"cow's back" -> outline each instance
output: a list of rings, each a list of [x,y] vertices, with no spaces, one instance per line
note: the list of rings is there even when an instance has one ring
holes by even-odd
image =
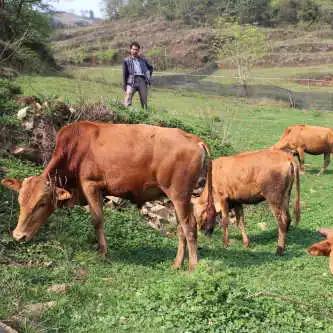
[[[71,124],[63,128],[58,134],[56,147],[50,163],[44,172],[50,174],[57,168],[70,179],[74,177],[80,182],[90,179],[95,182],[100,182],[107,192],[121,196],[128,193],[132,196],[139,197],[148,188],[160,187],[167,188],[172,183],[183,178],[185,188],[192,185],[186,183],[187,179],[193,179],[202,163],[203,150],[200,146],[200,138],[175,128],[165,128],[141,124],[135,125],[99,123],[83,121]]]
[[[278,150],[267,150],[244,153],[232,156],[222,157],[213,161],[213,175],[214,193],[218,196],[225,196],[232,200],[248,203],[254,203],[264,200],[263,191],[265,188],[269,187],[275,182],[279,182],[289,176],[290,168],[293,158],[289,153]]]
[[[317,126],[301,125],[296,125],[287,128],[284,134],[279,141],[276,146],[278,148],[285,148],[294,149],[303,148],[307,153],[314,154],[321,154],[325,152],[331,152],[333,143],[333,130],[329,128]]]

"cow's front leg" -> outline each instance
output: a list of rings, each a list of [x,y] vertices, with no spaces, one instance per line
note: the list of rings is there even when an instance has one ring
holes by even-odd
[[[196,266],[198,261],[197,248],[197,224],[193,214],[193,210],[189,200],[185,200],[183,201],[173,201],[178,220],[182,230],[182,233],[179,233],[179,241],[177,255],[174,265],[174,267],[179,267],[183,259],[185,250],[184,241],[183,235],[184,235],[187,243],[189,258],[189,270],[192,271]]]
[[[107,252],[107,243],[104,230],[104,223],[102,203],[102,197],[100,192],[94,183],[89,182],[82,185],[83,192],[86,198],[89,205],[90,211],[92,218],[92,222],[95,228],[96,235],[98,241],[99,251],[102,256],[105,256]]]

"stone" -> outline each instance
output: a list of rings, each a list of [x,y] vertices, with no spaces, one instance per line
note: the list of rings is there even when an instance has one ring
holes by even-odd
[[[29,106],[27,106],[21,109],[17,112],[17,119],[22,120],[25,118],[26,118],[28,112]]]
[[[48,301],[50,302],[38,303],[26,305],[23,311],[24,315],[34,319],[39,319],[43,313],[44,312],[53,307],[57,304],[56,303],[55,301]]]
[[[59,294],[63,294],[71,287],[67,284],[54,284],[47,288],[47,291]]]
[[[16,330],[7,325],[2,322],[0,322],[0,333],[19,333]]]

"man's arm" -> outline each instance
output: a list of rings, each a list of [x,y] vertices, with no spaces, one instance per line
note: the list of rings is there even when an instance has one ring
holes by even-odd
[[[153,66],[150,64],[149,63],[145,58],[145,62],[148,69],[150,73],[150,78],[152,76],[153,70]]]
[[[124,59],[123,64],[123,88],[125,92],[126,90],[128,77],[129,75],[126,61]]]

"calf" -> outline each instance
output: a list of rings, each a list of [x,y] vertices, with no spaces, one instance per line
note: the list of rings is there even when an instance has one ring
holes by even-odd
[[[226,247],[229,243],[228,234],[229,214],[231,209],[235,210],[236,220],[241,232],[244,246],[249,246],[249,239],[246,233],[244,223],[243,204],[255,204],[266,200],[277,220],[279,228],[277,254],[282,255],[284,251],[286,234],[291,221],[289,210],[290,195],[295,178],[296,180],[296,189],[297,193],[295,206],[296,224],[300,219],[300,193],[299,170],[298,164],[293,160],[293,156],[286,152],[279,150],[262,150],[252,152],[242,153],[237,155],[225,157],[221,157],[213,161],[213,195],[215,207],[217,212],[221,212],[222,216],[221,222],[224,232],[224,243]],[[208,192],[206,187],[200,197],[192,199],[194,206],[194,212],[198,221],[205,216],[205,203],[208,197]]]
[[[273,147],[277,149],[289,149],[297,151],[299,155],[300,159],[300,167],[302,172],[304,172],[304,153],[316,155],[324,154],[324,163],[318,175],[322,174],[327,168],[330,162],[330,155],[333,151],[333,130],[330,128],[316,126],[302,125],[295,125],[287,128],[280,139]]]
[[[333,229],[322,228],[318,231],[322,236],[326,237],[326,240],[313,244],[312,246],[308,248],[308,253],[313,256],[328,256],[330,257],[330,261],[329,265],[331,273],[333,274]]]

